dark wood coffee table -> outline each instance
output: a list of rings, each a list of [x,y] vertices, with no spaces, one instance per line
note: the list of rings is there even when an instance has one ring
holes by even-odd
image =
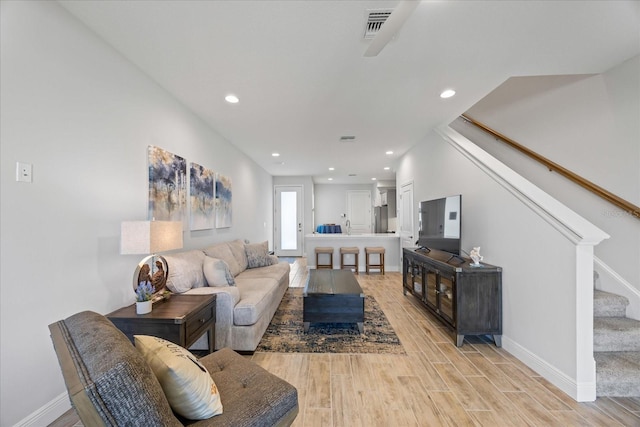
[[[315,270],[310,270],[308,281],[304,289],[303,298],[303,315],[304,331],[307,332],[311,322],[326,323],[356,323],[361,334],[364,330],[364,293],[352,272],[348,270]]]

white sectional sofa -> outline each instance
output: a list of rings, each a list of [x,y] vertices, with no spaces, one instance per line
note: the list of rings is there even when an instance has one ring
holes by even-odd
[[[215,349],[229,347],[237,351],[254,351],[258,345],[289,285],[290,265],[284,262],[279,263],[277,257],[269,255],[267,242],[256,244],[245,244],[241,239],[212,245],[201,250],[191,250],[163,256],[167,259],[168,271],[167,287],[174,293],[195,294],[217,294],[215,337]]]

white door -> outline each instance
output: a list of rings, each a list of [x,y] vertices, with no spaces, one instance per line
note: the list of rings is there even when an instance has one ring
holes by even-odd
[[[347,218],[350,222],[351,233],[355,234],[372,233],[372,211],[371,192],[366,190],[349,190],[347,193]],[[342,230],[346,233],[348,230]]]
[[[400,233],[401,247],[416,247],[415,243],[417,237],[414,231],[414,214],[413,191],[413,182],[409,182],[401,185],[400,204],[401,210],[399,213],[399,217],[401,221],[400,228]]]
[[[303,186],[275,186],[274,209],[274,251],[276,256],[288,256],[301,257],[303,253]]]

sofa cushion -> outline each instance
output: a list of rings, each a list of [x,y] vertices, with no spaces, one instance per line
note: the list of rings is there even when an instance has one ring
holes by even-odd
[[[184,417],[194,420],[210,418],[215,415],[221,414],[223,410],[219,392],[212,378],[206,368],[187,350],[169,341],[156,337],[140,335],[134,335],[135,345],[149,364],[158,379],[173,410]]]
[[[238,239],[236,240],[227,242],[232,253],[239,267],[239,271],[238,274],[247,269],[248,267],[248,263],[247,256],[245,250],[245,244],[243,240]]]
[[[268,248],[268,243],[266,240],[265,242],[245,245],[245,251],[249,269],[267,266],[272,264],[273,258],[270,256]]]
[[[284,261],[279,263],[275,264],[264,267],[252,269],[248,269],[236,278],[236,281],[243,279],[256,279],[269,278],[274,279],[279,281],[283,279],[287,274],[290,270],[290,265]]]
[[[236,277],[236,284],[240,291],[240,300],[234,308],[233,320],[235,325],[240,326],[247,326],[255,324],[265,312],[266,308],[273,299],[273,295],[278,286],[278,280],[264,277],[258,278],[248,278],[243,275]]]
[[[205,247],[204,252],[207,256],[220,259],[226,262],[231,272],[234,277],[241,273],[243,270],[233,254],[230,247],[227,242],[223,242],[206,248]]]
[[[226,262],[217,258],[206,256],[203,265],[203,269],[204,275],[209,286],[231,286],[235,285],[235,281]]]
[[[212,424],[223,426],[262,426],[289,425],[293,420],[297,412],[298,402],[297,389],[280,378],[228,348],[224,348],[216,352],[203,357],[200,361],[209,371],[222,392],[225,400],[224,405],[224,414],[211,419]],[[192,425],[198,426],[202,423],[207,423],[202,421]]]
[[[168,268],[167,288],[175,293],[183,293],[190,289],[205,286],[206,282],[203,271],[203,264],[205,256],[201,251],[193,250],[164,256],[167,262]]]

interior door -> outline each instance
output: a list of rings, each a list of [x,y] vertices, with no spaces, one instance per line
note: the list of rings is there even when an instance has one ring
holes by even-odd
[[[274,253],[278,256],[284,256],[301,257],[303,253],[303,186],[275,186],[274,199]]]
[[[366,190],[349,190],[347,193],[347,219],[350,223],[351,234],[357,234],[372,233],[372,211],[371,192]]]
[[[414,214],[413,191],[413,182],[409,182],[402,185],[401,188],[400,201],[401,211],[399,215],[401,221],[400,228],[400,239],[402,248],[409,247],[416,247],[415,243],[417,237],[414,231]]]

